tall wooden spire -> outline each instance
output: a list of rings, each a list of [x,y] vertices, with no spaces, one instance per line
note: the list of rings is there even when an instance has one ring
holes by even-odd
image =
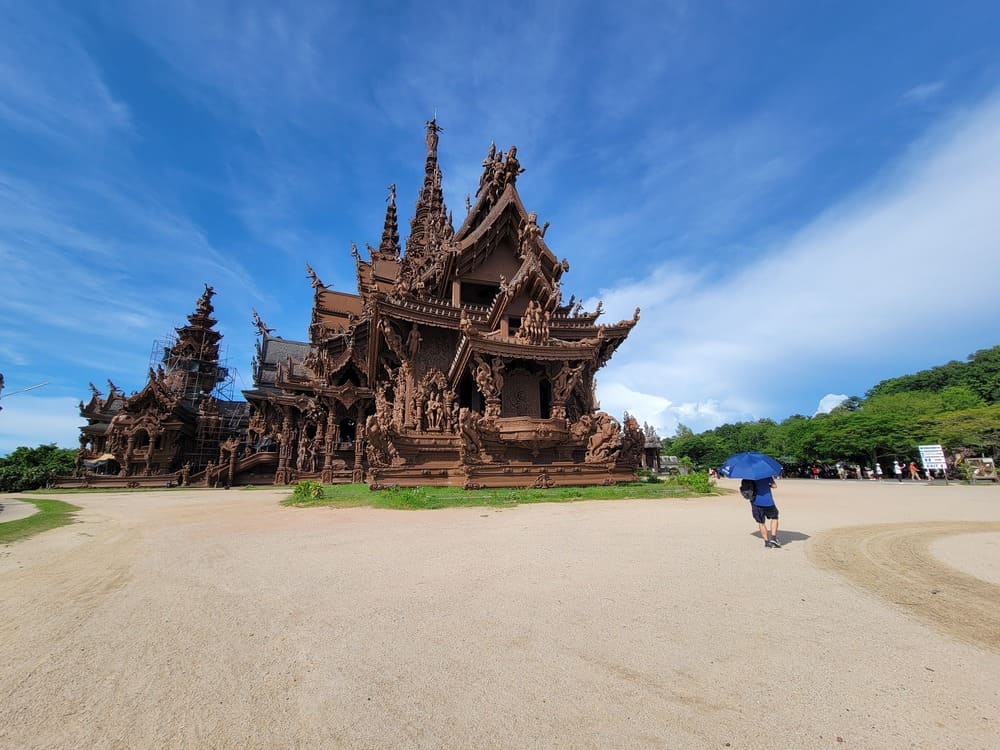
[[[427,151],[423,184],[419,194],[406,245],[407,255],[424,256],[435,249],[442,239],[448,239],[454,232],[443,199],[443,192],[441,187],[442,175],[437,159],[438,134],[442,129],[437,125],[436,118],[428,121],[426,136]]]
[[[188,324],[176,329],[177,337],[175,343],[165,351],[163,359],[167,375],[173,375],[175,381],[187,398],[196,401],[203,394],[210,393],[225,377],[225,372],[219,365],[219,345],[222,335],[214,327],[217,322],[212,316],[214,309],[211,300],[215,293],[211,286],[206,285],[204,291],[198,300],[195,312],[188,316]]]
[[[400,253],[400,241],[396,205],[396,187],[394,183],[389,186],[389,193],[383,231],[378,249],[379,254],[398,257]]]

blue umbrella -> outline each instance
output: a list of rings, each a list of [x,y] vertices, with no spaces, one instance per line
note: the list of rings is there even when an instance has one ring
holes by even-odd
[[[725,460],[719,471],[720,475],[724,477],[747,479],[763,479],[780,475],[783,469],[780,463],[773,458],[760,452],[751,451],[733,454]]]

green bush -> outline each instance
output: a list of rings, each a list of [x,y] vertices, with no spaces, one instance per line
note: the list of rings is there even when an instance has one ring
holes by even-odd
[[[41,488],[45,486],[54,475],[70,475],[74,470],[75,450],[58,448],[54,443],[35,448],[19,447],[5,458],[0,458],[0,492],[15,492]]]
[[[294,489],[292,497],[296,502],[306,502],[323,499],[324,494],[324,489],[322,484],[314,481],[305,480],[299,482]]]
[[[695,472],[685,475],[683,474],[671,477],[669,481],[675,484],[687,487],[693,492],[701,494],[709,494],[713,492],[707,472]]]

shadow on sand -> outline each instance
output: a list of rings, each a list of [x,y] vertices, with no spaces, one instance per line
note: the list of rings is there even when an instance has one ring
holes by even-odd
[[[787,530],[779,528],[778,534],[778,538],[782,545],[786,546],[791,543],[808,540],[810,535],[800,532]],[[758,539],[763,538],[759,530],[753,532],[750,534]]]

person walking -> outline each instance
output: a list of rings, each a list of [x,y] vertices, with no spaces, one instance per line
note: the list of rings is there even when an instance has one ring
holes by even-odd
[[[875,469],[876,479],[880,482],[883,478],[883,471],[880,463],[876,462],[875,465]]]
[[[902,482],[902,467],[898,460],[894,460],[893,465],[893,472],[898,482]]]
[[[751,503],[752,516],[757,523],[766,548],[778,548],[782,546],[778,539],[779,513],[771,491],[776,485],[774,478],[755,479],[755,495]],[[767,526],[767,521],[770,521],[770,533]]]
[[[920,479],[918,467],[914,461],[911,461],[909,465],[909,470],[911,481],[919,481]]]

